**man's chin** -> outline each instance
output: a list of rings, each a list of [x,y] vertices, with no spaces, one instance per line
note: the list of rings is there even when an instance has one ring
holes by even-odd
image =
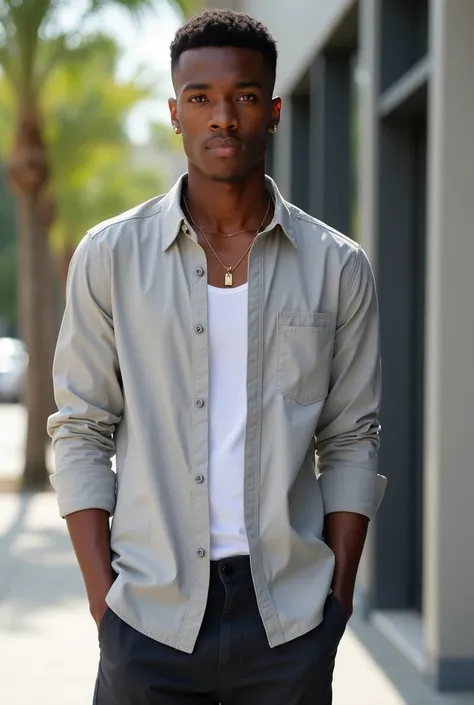
[[[208,178],[213,181],[219,183],[235,183],[242,180],[245,176],[240,172],[235,172],[231,173],[212,173],[208,174]]]

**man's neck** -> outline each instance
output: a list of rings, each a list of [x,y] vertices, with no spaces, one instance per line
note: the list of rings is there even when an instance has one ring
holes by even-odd
[[[258,229],[269,205],[269,196],[265,183],[265,174],[263,168],[254,171],[238,182],[226,183],[218,182],[207,178],[189,165],[187,184],[184,190],[185,203],[195,224],[209,232],[226,234],[236,232],[245,229]]]

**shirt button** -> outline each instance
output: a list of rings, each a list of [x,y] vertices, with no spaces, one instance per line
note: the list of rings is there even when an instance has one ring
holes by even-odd
[[[205,403],[203,399],[199,398],[198,398],[195,403],[198,408],[203,408]]]
[[[204,483],[205,479],[203,475],[202,474],[198,474],[195,478],[195,482],[198,484],[200,484]]]
[[[183,230],[186,235],[189,235],[189,229],[187,225],[183,225]]]
[[[202,267],[198,267],[196,270],[196,275],[200,277],[204,275],[204,269]]]
[[[194,331],[198,334],[199,334],[203,333],[204,329],[202,325],[199,324],[194,327]]]
[[[203,548],[198,548],[200,549],[197,549],[196,553],[199,558],[203,558],[204,557],[206,552],[205,551]]]

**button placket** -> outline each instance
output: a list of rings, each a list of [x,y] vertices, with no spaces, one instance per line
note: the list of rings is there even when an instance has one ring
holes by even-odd
[[[204,591],[208,578],[206,567],[209,545],[209,514],[207,484],[205,473],[207,466],[207,448],[208,426],[207,410],[208,390],[208,342],[206,333],[207,325],[207,280],[202,251],[198,261],[194,261],[191,284],[191,342],[193,353],[193,383],[194,397],[193,432],[195,452],[193,458],[191,481],[194,486],[192,493],[193,526],[198,577],[196,581],[201,583]]]

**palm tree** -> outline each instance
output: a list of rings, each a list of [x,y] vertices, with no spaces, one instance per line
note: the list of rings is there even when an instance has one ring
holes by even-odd
[[[44,132],[42,93],[47,82],[61,64],[68,60],[71,46],[77,40],[88,17],[109,5],[120,6],[134,14],[155,5],[154,0],[84,0],[85,11],[74,29],[63,32],[57,30],[57,13],[64,0],[0,0],[0,66],[8,82],[15,107],[15,122],[14,137],[9,164],[9,182],[16,199],[19,264],[19,298],[20,330],[30,354],[24,401],[28,411],[28,422],[23,487],[30,490],[43,488],[47,481],[46,456],[46,420],[53,407],[51,383],[51,366],[53,342],[52,317],[53,303],[52,282],[54,281],[47,235],[54,218],[54,202],[50,186],[50,159]],[[168,0],[182,11],[189,11],[192,0]]]
[[[136,163],[135,149],[126,133],[125,125],[131,111],[140,100],[154,97],[155,88],[149,90],[141,77],[139,81],[117,82],[116,77],[120,54],[118,46],[110,38],[92,37],[79,50],[88,54],[87,71],[82,70],[82,64],[71,57],[67,64],[62,64],[45,86],[43,94],[45,133],[51,164],[51,190],[54,195],[55,208],[54,219],[48,237],[60,285],[56,292],[56,307],[58,314],[63,310],[66,277],[71,256],[79,240],[91,226],[131,207],[163,191],[163,175],[158,168],[162,160],[156,157],[153,167],[139,167]],[[0,221],[3,204],[5,227],[0,229],[0,293],[5,293],[0,302],[10,322],[15,320],[13,306],[8,306],[15,298],[12,288],[17,269],[15,265],[16,251],[15,243],[11,242],[12,216],[8,208],[11,201],[10,195],[2,191],[2,171],[0,168]],[[150,126],[153,132],[152,143],[155,155],[166,156],[179,147],[170,130],[161,124]],[[0,135],[8,135],[12,132],[13,118],[12,105],[8,98],[4,80],[0,79]],[[0,139],[0,161],[6,151]],[[158,131],[164,137],[159,141],[154,138]]]
[[[88,70],[84,71],[76,65],[63,67],[50,82],[46,96],[45,108],[47,141],[49,145],[52,167],[52,191],[55,197],[55,217],[50,234],[50,244],[58,264],[60,282],[64,285],[71,256],[79,240],[91,226],[131,207],[161,192],[163,180],[158,168],[140,168],[134,165],[133,149],[125,130],[126,119],[137,102],[153,96],[145,86],[134,81],[118,83],[115,78],[119,56],[117,47],[110,39],[92,39],[95,46],[88,62]]]

